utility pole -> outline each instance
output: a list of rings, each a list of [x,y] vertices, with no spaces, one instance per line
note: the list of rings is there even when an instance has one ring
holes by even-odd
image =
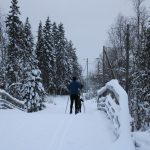
[[[100,81],[99,76],[100,78],[100,65],[99,58],[97,58],[98,62],[98,67],[97,65],[98,69],[98,73],[97,71],[98,75],[98,81]]]
[[[125,89],[128,94],[129,91],[129,51],[130,47],[129,38],[129,24],[127,24],[127,28],[126,39],[126,78]]]
[[[104,63],[104,56],[105,46],[103,46],[103,87],[105,84],[105,75],[104,66],[105,68]]]
[[[87,93],[88,91],[88,57],[86,62],[87,64]]]
[[[103,51],[105,55],[110,69],[111,69],[112,77],[113,79],[117,78],[115,76],[115,73],[114,72],[111,64],[109,58],[107,54],[107,51],[105,50],[105,46],[103,50]]]
[[[97,62],[97,82],[100,83],[100,58],[96,58]]]

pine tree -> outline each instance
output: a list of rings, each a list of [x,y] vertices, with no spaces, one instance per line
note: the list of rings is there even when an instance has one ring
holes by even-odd
[[[76,50],[73,46],[73,44],[71,40],[69,43],[71,48],[72,54],[72,58],[73,62],[72,60],[73,70],[73,75],[77,76],[77,78],[80,78],[81,76],[81,68],[79,64],[77,55],[76,54]]]
[[[43,31],[42,22],[40,22],[39,25],[38,29],[38,33],[36,47],[35,51],[37,58],[38,62],[38,66],[41,71],[42,73],[43,71],[44,66],[43,62],[44,58],[43,45],[44,45],[43,42],[44,42],[43,35]],[[43,79],[43,74],[42,77]]]
[[[62,23],[61,23],[57,26],[55,22],[52,25],[49,19],[48,17],[42,30],[42,27],[41,22],[39,26],[37,45],[36,46],[36,51],[37,57],[39,62],[38,65],[42,73],[42,77],[44,86],[47,92],[52,93],[56,92],[60,94],[62,94],[63,90],[65,91],[66,86],[68,82],[72,77],[74,75],[78,76],[77,77],[81,75],[81,72],[80,67],[77,61],[77,57],[75,52],[75,48],[73,48],[73,46],[72,42],[68,42],[65,36],[65,33],[64,28]]]
[[[56,68],[57,68],[56,72],[57,76],[57,88],[59,91],[61,95],[62,91],[65,87],[68,80],[68,78],[66,74],[67,72],[67,67],[68,69],[67,64],[68,64],[67,62],[68,60],[67,55],[68,57],[67,50],[65,48],[66,41],[65,37],[65,33],[64,28],[62,23],[61,22],[58,26],[58,43],[56,51]]]
[[[53,42],[53,46],[55,50],[58,48],[58,28],[56,23],[55,21],[52,25],[52,34]]]
[[[57,79],[58,79],[56,71],[57,71],[56,58],[56,52],[58,48],[58,40],[59,42],[58,37],[58,28],[56,23],[55,21],[52,25],[52,36],[53,44],[54,58],[54,64],[53,69],[54,77],[53,75],[54,89],[55,94],[56,92]]]
[[[45,107],[43,101],[44,103],[44,98],[45,92],[43,87],[41,83],[41,79],[40,77],[41,73],[39,69],[34,69],[30,72],[28,72],[27,76],[27,78],[28,76],[27,81],[24,85],[24,89],[23,90],[24,94],[25,108],[27,111],[28,112],[35,112],[41,110]]]
[[[26,108],[28,112],[33,112],[43,109],[44,95],[44,89],[41,83],[41,77],[40,79],[41,72],[38,68],[38,66],[35,52],[34,51],[34,41],[33,36],[31,30],[31,26],[29,22],[29,20],[27,17],[24,27],[24,43],[25,47],[24,52],[22,55],[22,82],[22,87],[21,92],[23,99],[25,102],[25,108]]]
[[[68,82],[69,81],[72,79],[73,73],[73,64],[74,64],[73,60],[74,62],[73,58],[74,54],[73,51],[74,53],[73,49],[72,45],[73,46],[71,41],[68,42],[66,38],[65,50],[66,49],[68,55],[67,58],[68,59],[67,64],[67,68],[68,66],[66,74],[68,78]],[[75,74],[74,75],[75,77]]]
[[[43,82],[45,87],[47,91],[48,92],[52,91],[52,90],[54,87],[54,70],[55,58],[54,45],[52,34],[52,27],[51,23],[49,19],[49,16],[46,21],[45,25],[43,29],[43,37],[44,39],[43,44],[44,60],[44,66],[42,74],[43,72]]]
[[[72,41],[68,41],[70,42],[66,42],[66,48],[68,55],[68,59],[67,57],[68,61],[68,75],[67,75],[69,80],[73,79],[72,78],[72,76],[75,76],[79,79],[81,75],[81,72],[80,65],[79,65],[76,53],[76,50],[73,45]]]
[[[7,76],[7,81],[8,85],[10,85],[19,81],[19,76],[20,68],[19,64],[20,58],[21,53],[22,55],[22,48],[24,45],[22,43],[23,31],[22,26],[23,28],[23,25],[19,18],[20,13],[18,5],[17,6],[18,2],[17,0],[13,0],[11,1],[12,5],[10,7],[11,9],[7,18],[6,22],[8,37],[7,57]]]
[[[31,70],[37,67],[36,54],[35,56],[34,47],[34,41],[33,36],[31,30],[31,26],[29,22],[29,18],[27,18],[23,29],[23,42],[24,48],[21,55],[21,60],[20,64],[21,62],[22,73],[23,77],[22,75],[22,80],[25,80],[23,79],[26,72],[26,71]]]

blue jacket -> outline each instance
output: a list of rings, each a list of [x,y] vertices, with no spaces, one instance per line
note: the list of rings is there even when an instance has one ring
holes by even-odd
[[[68,85],[68,89],[70,93],[70,95],[78,95],[79,94],[79,90],[83,87],[82,86],[79,82],[75,81],[73,81]]]

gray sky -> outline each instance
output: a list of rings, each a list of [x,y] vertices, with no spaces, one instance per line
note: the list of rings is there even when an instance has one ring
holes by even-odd
[[[121,13],[126,16],[133,15],[133,12],[131,0],[18,0],[19,2],[20,9],[22,21],[25,21],[25,18],[28,17],[35,35],[37,31],[40,19],[44,24],[48,15],[52,21],[56,21],[58,23],[62,22],[64,25],[66,33],[66,36],[68,39],[73,41],[74,45],[77,49],[77,53],[79,60],[84,67],[85,58],[89,58],[89,65],[95,63],[94,59],[98,57],[102,49],[102,47],[105,43],[107,38],[107,32],[110,27],[110,25],[114,23],[115,19],[119,13]],[[11,4],[11,0],[0,0],[0,6],[3,12],[8,13],[10,4]],[[150,7],[150,0],[145,0],[147,7]]]

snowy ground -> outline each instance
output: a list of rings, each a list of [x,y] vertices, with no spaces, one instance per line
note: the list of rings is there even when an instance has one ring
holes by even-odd
[[[96,108],[96,104],[93,100],[85,102],[86,112],[87,113],[83,113],[75,115],[74,114],[70,115],[69,113],[69,106],[67,110],[67,114],[65,114],[65,109],[68,97],[57,97],[54,101],[57,105],[48,104],[46,110],[36,113],[25,113],[21,111],[17,110],[0,110],[0,150],[105,150],[114,141],[114,137],[111,131],[112,130],[110,122],[106,118],[104,114],[99,112]]]
[[[68,98],[69,97],[63,96],[65,97],[60,97],[52,98],[48,97],[48,101],[53,101],[55,104],[48,103],[46,109],[42,111],[35,113],[27,113],[17,110],[0,110],[0,150],[112,150],[111,145],[115,142],[115,138],[113,134],[113,130],[111,122],[107,119],[104,113],[97,110],[96,104],[94,100],[85,101],[86,113],[82,112],[81,114],[74,115],[76,114],[69,115],[69,105],[65,115],[65,110]],[[120,150],[119,148],[114,150]],[[141,148],[137,150],[142,150]]]

